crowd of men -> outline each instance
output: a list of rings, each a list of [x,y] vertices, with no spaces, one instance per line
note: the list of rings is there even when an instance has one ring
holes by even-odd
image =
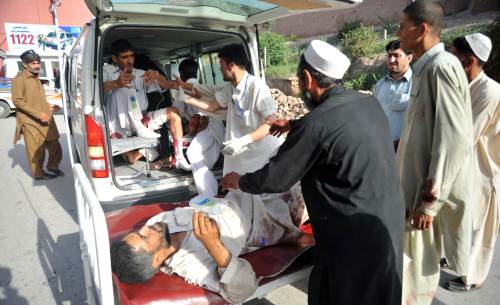
[[[499,174],[500,170],[500,85],[482,72],[492,49],[491,39],[479,32],[455,39],[448,52],[440,41],[444,12],[440,3],[432,1],[415,1],[404,8],[397,34],[399,39],[386,45],[388,73],[376,85],[372,96],[344,89],[341,82],[351,62],[340,50],[325,42],[313,40],[300,58],[297,73],[302,99],[311,112],[297,120],[281,120],[276,117],[277,107],[265,82],[247,72],[248,58],[242,45],[227,45],[218,52],[220,68],[226,84],[222,86],[202,85],[196,79],[197,63],[189,58],[180,67],[181,77],[170,81],[157,72],[135,69],[133,47],[125,40],[116,41],[112,47],[112,64],[103,68],[111,137],[126,137],[133,133],[147,137],[158,137],[154,130],[168,121],[174,140],[174,166],[193,171],[198,191],[209,196],[217,196],[217,182],[210,170],[221,151],[224,155],[222,187],[229,190],[222,213],[207,214],[181,208],[154,216],[146,225],[113,244],[111,250],[113,271],[123,283],[145,282],[161,269],[168,274],[175,273],[194,283],[219,293],[229,302],[241,302],[253,294],[259,283],[251,267],[239,254],[290,239],[300,234],[290,205],[298,196],[287,200],[282,194],[298,188],[299,183],[315,236],[317,252],[308,290],[309,304],[333,304],[430,305],[437,290],[442,257],[446,257],[446,266],[460,275],[446,284],[447,289],[458,292],[480,289],[487,277],[500,224]],[[37,79],[40,59],[31,53],[21,55],[26,69],[13,83],[13,98],[18,110],[16,141],[23,133],[34,179],[49,179],[62,174],[57,168],[61,158],[57,129],[51,116],[51,106],[41,100]],[[175,106],[147,113],[147,91],[171,88]],[[181,115],[191,121],[197,132],[185,159],[183,154]],[[152,160],[158,156],[144,150],[126,154],[131,164],[143,156]],[[226,108],[226,126],[214,118],[204,119],[202,113],[213,113]],[[41,170],[45,147],[50,153],[48,168],[54,175]]]

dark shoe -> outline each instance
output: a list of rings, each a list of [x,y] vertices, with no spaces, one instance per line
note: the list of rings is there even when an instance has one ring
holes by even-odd
[[[47,169],[50,173],[58,177],[60,177],[65,176],[64,172],[60,171],[62,170],[57,169],[53,170],[49,169]]]
[[[46,180],[53,179],[57,177],[57,175],[50,174],[45,172],[43,172],[41,176],[37,177],[34,177],[34,180]]]
[[[445,288],[450,291],[455,292],[468,292],[480,289],[482,287],[479,285],[473,284],[469,285],[464,283],[460,277],[458,277],[445,283]]]
[[[450,269],[450,267],[448,263],[446,258],[442,258],[440,261],[440,268],[443,269]]]

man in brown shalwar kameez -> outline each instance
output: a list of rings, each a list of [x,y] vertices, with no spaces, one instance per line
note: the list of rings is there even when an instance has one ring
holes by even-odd
[[[40,66],[40,56],[32,50],[28,50],[20,56],[22,60],[25,69],[15,77],[12,86],[12,99],[17,109],[16,118],[17,123],[14,141],[14,145],[23,136],[26,149],[28,163],[32,172],[32,175],[35,180],[40,180],[51,179],[65,174],[57,168],[62,160],[62,150],[59,141],[59,133],[53,117],[53,112],[59,110],[58,106],[49,104],[46,100],[44,90],[39,78]],[[47,164],[47,169],[48,173],[43,170],[43,165],[45,157],[45,149],[49,151],[49,156]]]

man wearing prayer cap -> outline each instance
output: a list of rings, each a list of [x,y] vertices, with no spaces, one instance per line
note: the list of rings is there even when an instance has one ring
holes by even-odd
[[[336,48],[323,41],[313,40],[300,58],[297,74],[303,98],[310,112],[300,119],[292,121],[277,120],[271,128],[271,134],[276,135],[289,131],[288,136],[276,154],[262,169],[241,176],[235,173],[229,173],[222,179],[222,186],[228,189],[237,189],[254,194],[283,192],[300,180],[303,193],[313,229],[317,247],[316,262],[310,277],[308,294],[309,304],[361,305],[366,304],[401,305],[402,256],[404,223],[404,201],[396,168],[394,150],[388,122],[382,109],[375,97],[344,89],[341,81],[350,64],[349,59]]]
[[[29,165],[34,179],[39,180],[51,179],[65,174],[58,167],[62,158],[62,150],[59,141],[59,133],[53,117],[53,112],[59,110],[59,107],[48,103],[45,97],[44,89],[39,79],[40,67],[40,56],[32,50],[28,50],[19,56],[23,62],[24,70],[17,75],[13,81],[12,88],[12,99],[17,109],[16,114],[16,128],[14,144],[23,136]],[[43,170],[43,165],[45,157],[45,149],[49,154],[47,165],[47,172]]]
[[[411,51],[416,59],[413,65],[413,79],[408,110],[397,153],[397,161],[406,204],[407,223],[405,233],[405,252],[403,264],[403,305],[430,305],[438,286],[440,271],[439,264],[443,245],[450,267],[462,276],[467,275],[471,237],[471,215],[468,202],[471,181],[472,121],[471,105],[466,75],[456,57],[445,51],[444,46],[440,41],[440,35],[444,14],[443,6],[438,1],[414,1],[404,9],[397,34],[403,49]]]
[[[450,50],[460,61],[468,78],[471,97],[474,133],[473,182],[472,192],[469,201],[472,213],[472,249],[467,276],[450,281],[447,286],[451,291],[467,291],[479,288],[486,278],[491,265],[495,243],[497,239],[500,225],[500,167],[500,84],[487,76],[482,69],[487,62],[492,48],[491,40],[483,34],[477,33],[455,39]]]

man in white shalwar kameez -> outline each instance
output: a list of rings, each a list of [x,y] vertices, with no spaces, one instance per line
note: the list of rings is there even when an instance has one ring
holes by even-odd
[[[472,248],[469,269],[465,282],[461,279],[456,279],[449,282],[447,288],[453,291],[466,291],[481,287],[488,274],[492,261],[495,243],[498,237],[500,222],[500,198],[498,194],[500,187],[500,84],[487,76],[483,71],[483,67],[488,60],[492,46],[491,40],[483,34],[475,33],[454,40],[451,52],[457,56],[463,66],[468,78],[471,96],[474,130],[473,187],[470,200],[472,211],[473,230],[472,235]]]
[[[417,60],[413,67],[413,82],[409,107],[397,155],[401,181],[406,203],[407,219],[403,268],[403,305],[427,305],[431,303],[438,286],[440,271],[439,265],[443,241],[446,255],[452,268],[460,275],[467,275],[471,238],[471,222],[469,208],[467,204],[471,181],[472,119],[471,106],[467,78],[456,57],[446,51],[439,38],[443,17],[443,8],[438,2],[424,1],[411,2],[405,9],[397,32],[403,49],[412,51]]]
[[[173,106],[178,109],[182,116],[188,120],[191,128],[191,120],[197,120],[199,124],[194,132],[196,133],[187,150],[186,154],[191,165],[194,180],[198,193],[207,196],[216,196],[218,192],[218,184],[216,178],[211,170],[219,158],[225,133],[225,128],[221,119],[207,116],[197,108],[186,104],[179,100],[180,96],[187,97],[177,90],[171,90],[173,100]],[[180,79],[185,82],[191,84],[198,84],[197,75],[198,67],[197,62],[189,58],[182,61],[179,66]],[[202,126],[206,121],[208,121],[208,125]]]
[[[259,279],[248,261],[238,255],[253,251],[263,247],[295,239],[301,234],[297,227],[300,223],[294,223],[292,219],[300,219],[302,216],[295,214],[303,211],[303,201],[301,192],[292,194],[292,198],[285,194],[253,195],[239,191],[232,191],[223,199],[218,199],[219,203],[206,210],[207,214],[196,212],[196,207],[181,207],[174,210],[161,213],[149,219],[145,226],[126,235],[121,241],[113,243],[111,250],[112,269],[122,283],[130,283],[145,282],[160,270],[170,275],[177,274],[187,282],[218,293],[229,303],[241,303],[256,291]],[[302,209],[297,205],[302,205]]]

